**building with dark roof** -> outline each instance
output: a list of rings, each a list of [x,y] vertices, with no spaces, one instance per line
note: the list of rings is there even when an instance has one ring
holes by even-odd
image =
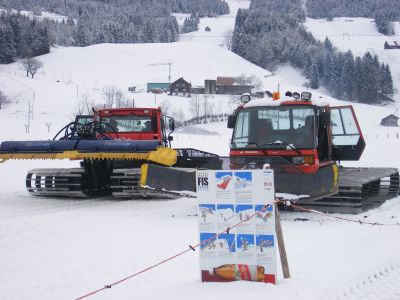
[[[393,42],[393,44],[389,44],[386,40],[384,44],[384,49],[388,50],[389,49],[400,49],[400,44],[396,41]]]
[[[399,117],[393,114],[391,114],[386,117],[382,119],[381,124],[383,126],[398,126],[398,123]]]
[[[191,95],[191,83],[188,82],[182,77],[170,84],[169,88],[170,92],[170,95],[180,95],[190,97]]]

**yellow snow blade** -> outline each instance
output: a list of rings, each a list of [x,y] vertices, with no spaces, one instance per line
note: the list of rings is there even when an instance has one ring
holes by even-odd
[[[168,148],[158,148],[157,150],[144,153],[113,152],[101,152],[95,153],[75,151],[65,151],[61,153],[4,153],[0,154],[0,163],[4,162],[7,160],[32,160],[55,159],[60,159],[81,160],[85,159],[116,160],[146,160],[168,166],[175,164],[177,159],[177,154],[175,150]]]
[[[150,151],[147,160],[157,163],[165,165],[170,166],[174,165],[177,161],[177,151],[173,149],[169,148],[159,148],[155,151]]]
[[[141,168],[140,187],[144,187],[146,184],[147,180],[148,164],[142,164]]]

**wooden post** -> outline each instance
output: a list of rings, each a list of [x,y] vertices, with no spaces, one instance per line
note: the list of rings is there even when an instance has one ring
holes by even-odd
[[[277,239],[280,257],[283,274],[284,278],[290,278],[290,275],[288,262],[285,247],[280,219],[280,216],[277,204],[274,204],[275,216],[275,224]]]

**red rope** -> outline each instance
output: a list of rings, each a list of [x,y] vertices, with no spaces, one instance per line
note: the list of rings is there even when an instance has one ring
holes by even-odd
[[[289,201],[285,200],[277,200],[275,201],[286,206],[295,208],[297,210],[314,213],[317,214],[325,216],[331,218],[338,219],[344,221],[362,224],[377,226],[400,226],[400,223],[393,223],[387,224],[376,222],[371,222],[359,220],[356,220],[338,216],[333,215],[312,209],[308,209],[294,204]]]
[[[141,274],[163,264],[180,256],[188,252],[193,251],[200,246],[206,244],[212,240],[217,238],[222,234],[226,233],[230,230],[248,221],[258,214],[262,211],[267,209],[271,204],[266,204],[261,211],[258,211],[251,215],[245,218],[245,219],[221,232],[207,239],[200,242],[193,246],[189,246],[189,248],[174,255],[148,267],[137,272],[124,278],[110,284],[79,297],[73,300],[80,300],[89,297],[102,291],[110,288],[125,281]]]
[[[257,211],[253,214],[247,217],[243,220],[235,224],[223,231],[207,239],[200,242],[193,246],[189,246],[189,248],[174,255],[159,262],[137,272],[124,278],[84,295],[79,297],[73,300],[80,300],[88,297],[110,288],[116,285],[128,280],[132,278],[148,271],[169,261],[174,259],[188,252],[193,251],[200,246],[206,244],[212,240],[218,238],[221,234],[228,233],[232,229],[248,221],[254,217],[267,209],[271,204],[266,204],[261,211]],[[303,211],[314,213],[332,218],[338,219],[344,221],[362,224],[384,226],[399,226],[399,223],[393,224],[384,224],[376,222],[369,222],[358,220],[351,219],[333,215],[327,214],[317,210],[309,209],[293,204],[289,201],[277,199],[276,198],[275,203],[279,203],[289,207],[292,207],[298,210]]]

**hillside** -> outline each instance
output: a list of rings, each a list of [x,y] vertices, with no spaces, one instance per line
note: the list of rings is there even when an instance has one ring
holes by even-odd
[[[362,18],[334,18],[331,22],[324,19],[314,19],[308,18],[305,24],[306,28],[320,41],[324,41],[327,36],[330,39],[334,46],[343,51],[351,50],[356,56],[362,56],[367,51],[377,55],[382,62],[389,64],[392,72],[394,87],[400,91],[400,50],[384,50],[384,44],[386,41],[393,45],[393,41],[398,41],[398,36],[400,32],[400,23],[395,21],[394,25],[396,36],[386,36],[378,32],[372,19]],[[400,93],[396,93],[394,97],[398,102],[399,108]]]
[[[27,169],[77,166],[78,162],[51,161],[8,161],[0,165],[0,298],[17,300],[32,299],[50,300],[57,299],[73,299],[121,279],[188,248],[198,242],[198,215],[196,199],[184,198],[169,201],[152,199],[125,201],[117,201],[110,197],[90,199],[62,199],[30,197],[25,190],[24,180]],[[249,7],[249,0],[229,0],[231,15],[217,18],[202,18],[200,25],[201,31],[182,35],[180,42],[168,44],[102,44],[80,48],[53,48],[50,54],[39,57],[45,66],[34,79],[26,78],[18,63],[0,66],[0,89],[13,101],[0,109],[0,140],[31,140],[52,138],[58,130],[71,120],[78,106],[82,102],[101,106],[106,102],[104,91],[111,86],[121,91],[125,100],[138,106],[151,107],[162,105],[172,113],[181,112],[186,119],[191,118],[190,99],[162,94],[156,95],[145,92],[146,82],[168,82],[168,63],[171,63],[172,81],[182,76],[194,85],[200,85],[207,79],[223,76],[255,75],[263,82],[262,90],[280,90],[303,91],[304,78],[293,67],[284,66],[274,74],[247,61],[222,47],[225,32],[233,28],[236,9]],[[348,219],[393,224],[386,226],[371,226],[332,219],[328,216],[283,211],[281,216],[291,275],[291,279],[284,279],[278,266],[278,285],[240,281],[229,283],[200,283],[198,251],[188,253],[174,260],[104,291],[88,299],[126,300],[136,298],[147,300],[164,299],[218,300],[222,299],[239,300],[247,298],[294,300],[333,300],[400,299],[400,244],[398,240],[400,212],[400,196],[377,208],[359,215],[340,215]],[[342,101],[330,98],[322,88],[313,91],[313,98],[334,105],[353,105],[368,145],[361,159],[345,165],[399,167],[400,127],[383,127],[379,125],[382,118],[394,112],[395,106],[380,107]],[[174,134],[173,147],[192,147],[223,155],[228,155],[231,132],[224,122],[180,128]],[[215,111],[229,113],[236,107],[237,97],[215,95],[206,99]],[[33,103],[33,116],[29,135],[26,131],[28,104]],[[325,24],[313,23],[311,31],[320,30]],[[367,43],[368,35],[359,37],[358,44]],[[136,86],[136,93],[128,93],[127,88]],[[209,25],[213,31],[206,33],[203,29]],[[397,64],[397,57],[392,60],[388,57],[388,62]],[[339,47],[340,36],[333,42]],[[399,76],[395,83],[399,87]],[[46,123],[51,124],[49,132]]]

